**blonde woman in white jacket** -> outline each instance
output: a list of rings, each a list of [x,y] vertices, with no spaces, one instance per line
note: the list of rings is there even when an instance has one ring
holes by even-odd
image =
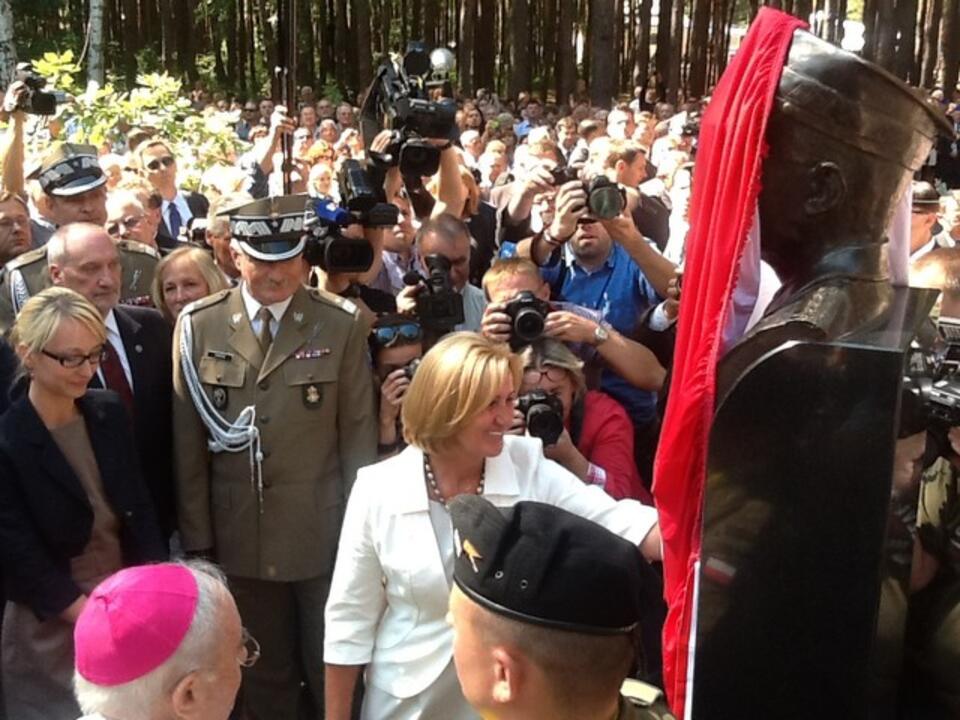
[[[466,493],[482,494],[497,506],[508,507],[523,499],[550,503],[595,521],[634,543],[647,559],[659,559],[660,541],[655,510],[631,500],[616,502],[599,487],[588,486],[557,464],[544,458],[539,440],[505,435],[512,425],[523,362],[505,346],[473,333],[456,333],[442,340],[425,356],[406,395],[401,415],[408,448],[395,457],[361,470],[349,498],[325,617],[326,720],[349,720],[357,677],[365,670],[365,694],[361,716],[365,720],[464,720],[477,718],[460,691],[452,661],[452,631],[446,620],[454,557],[453,531],[446,505],[454,496]]]

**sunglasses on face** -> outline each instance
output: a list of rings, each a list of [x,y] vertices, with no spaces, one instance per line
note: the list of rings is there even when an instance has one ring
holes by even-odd
[[[150,171],[158,171],[161,167],[168,168],[174,164],[175,160],[173,157],[168,155],[161,158],[154,159],[147,163],[146,166]]]
[[[112,236],[116,236],[120,235],[123,229],[130,230],[136,229],[139,225],[143,218],[131,216],[120,220],[108,223],[106,226],[107,233]]]
[[[401,339],[408,342],[413,342],[421,339],[422,331],[419,325],[415,323],[403,323],[405,324],[387,326],[374,329],[374,336],[377,343],[382,347],[389,347]]]

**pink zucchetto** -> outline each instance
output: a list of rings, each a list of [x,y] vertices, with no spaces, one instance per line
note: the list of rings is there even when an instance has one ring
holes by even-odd
[[[157,564],[124,569],[106,579],[93,590],[75,626],[74,633],[76,670],[87,681],[100,686],[115,686],[129,682],[145,675],[166,662],[175,652],[190,628],[196,610],[199,592],[196,580],[189,568],[174,564]]]

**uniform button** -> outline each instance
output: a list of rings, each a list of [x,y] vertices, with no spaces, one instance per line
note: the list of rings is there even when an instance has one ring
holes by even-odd
[[[218,374],[216,377],[216,378],[218,382],[222,380],[222,375]]]
[[[265,391],[269,389],[269,381],[267,380],[262,380],[258,385],[259,389]]]
[[[268,489],[272,487],[272,481],[268,480],[269,479],[264,479],[263,481],[263,485],[264,489]]]
[[[265,424],[269,423],[269,419],[270,420],[269,416],[261,416],[260,419],[261,423]]]
[[[264,451],[263,454],[263,459],[265,460],[269,459],[269,458],[271,455],[270,451]]]
[[[307,377],[312,380],[314,377],[315,376],[311,373],[309,373]]]
[[[128,510],[124,512],[125,517],[129,519],[133,518],[134,514],[133,511]]]
[[[267,565],[266,572],[267,576],[272,578],[276,576],[276,569],[273,565],[269,565],[268,567]]]

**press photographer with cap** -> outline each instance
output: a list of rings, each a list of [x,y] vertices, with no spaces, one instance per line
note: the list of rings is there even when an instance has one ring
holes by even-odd
[[[507,720],[673,720],[658,688],[633,680],[624,681],[635,662],[637,630],[650,595],[658,592],[658,585],[649,586],[652,571],[630,543],[589,520],[551,505],[525,501],[503,510],[484,498],[462,495],[450,503],[456,555],[450,599],[450,617],[454,632],[453,653],[458,677],[466,699],[483,716]]]
[[[74,628],[75,659],[74,690],[85,720],[226,720],[230,715],[241,680],[241,668],[253,667],[259,657],[259,644],[244,628],[223,574],[215,565],[194,559],[181,564],[167,563],[126,568],[107,578],[94,589]]]
[[[360,715],[365,720],[397,720],[414,717],[460,720],[475,717],[459,688],[452,662],[452,632],[445,619],[453,569],[455,542],[447,505],[458,495],[483,495],[502,508],[526,499],[553,504],[594,520],[627,539],[636,554],[659,559],[660,544],[656,510],[629,499],[617,502],[598,487],[589,487],[553,461],[545,460],[539,440],[505,435],[512,423],[523,363],[504,345],[470,332],[448,334],[424,356],[403,399],[401,417],[407,448],[394,457],[361,470],[348,502],[326,614],[325,644],[327,720],[350,719],[357,678],[365,671],[365,694]]]
[[[377,428],[366,343],[367,325],[353,302],[303,285],[308,268],[303,259],[305,196],[286,196],[253,201],[231,212],[232,254],[240,273],[241,284],[190,304],[180,314],[174,340],[174,442],[180,530],[185,551],[214,558],[226,571],[243,620],[262,645],[264,657],[246,674],[241,704],[250,719],[291,720],[323,716],[323,613],[344,506],[358,468],[376,460]]]

